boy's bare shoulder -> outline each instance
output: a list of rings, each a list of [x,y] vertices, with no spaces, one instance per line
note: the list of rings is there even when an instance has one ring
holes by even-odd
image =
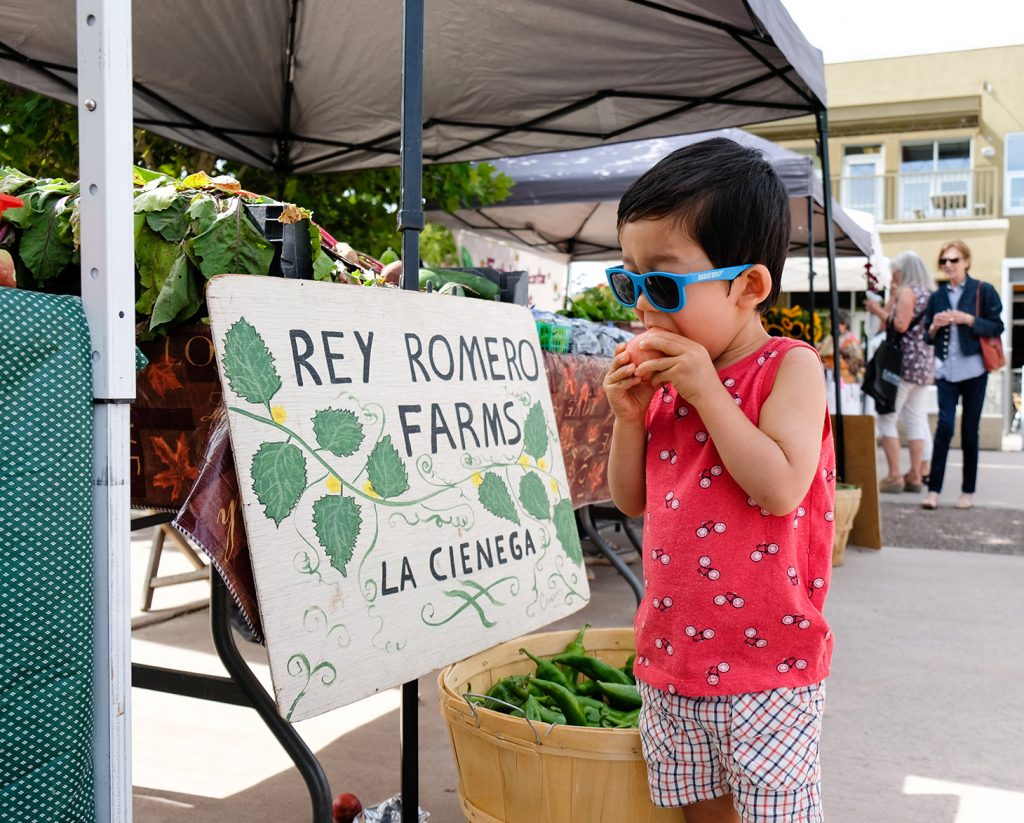
[[[794,346],[784,353],[765,406],[795,405],[809,407],[808,411],[817,412],[825,400],[825,387],[822,363],[816,351],[808,346]]]

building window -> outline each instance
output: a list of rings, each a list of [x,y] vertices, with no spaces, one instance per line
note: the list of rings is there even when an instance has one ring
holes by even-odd
[[[917,219],[937,217],[963,216],[971,213],[970,169],[971,165],[971,147],[969,138],[906,142],[901,145],[899,204],[902,219]]]
[[[877,221],[884,218],[884,162],[881,145],[844,145],[843,154],[842,179],[840,189],[841,203],[844,208],[864,211],[873,215]]]
[[[1004,214],[1024,214],[1024,132],[1006,134],[1005,145],[1005,159],[1006,166],[1004,192]]]

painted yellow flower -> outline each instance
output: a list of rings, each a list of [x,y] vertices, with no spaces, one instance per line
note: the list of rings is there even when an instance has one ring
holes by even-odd
[[[558,493],[558,486],[557,482],[553,478],[550,482],[550,486],[553,493]]]
[[[525,467],[529,466],[530,462],[529,458],[524,452],[519,459],[519,464]]]
[[[371,481],[367,480],[363,485],[363,489],[365,493],[373,497],[380,498],[380,495],[376,492]]]
[[[537,462],[537,466],[542,470],[546,470],[546,462],[543,458],[539,458]]]
[[[326,480],[326,486],[329,492],[334,493],[340,492],[341,488],[341,481],[336,475],[330,474]]]
[[[279,425],[284,423],[287,418],[287,414],[285,408],[279,405],[271,407],[271,414],[274,421]]]
[[[483,476],[479,471],[473,474],[471,479],[473,484],[478,487],[482,485],[483,481]]]

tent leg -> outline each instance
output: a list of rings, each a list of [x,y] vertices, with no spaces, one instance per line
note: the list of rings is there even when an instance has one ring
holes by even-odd
[[[824,220],[829,272],[830,296],[830,311],[834,354],[835,414],[835,443],[837,476],[841,482],[845,479],[845,444],[841,393],[842,389],[840,374],[840,343],[838,325],[839,308],[835,259],[835,246],[834,227],[832,221],[832,204],[828,141],[828,127],[827,110],[823,107],[817,110],[816,115],[819,148],[822,170]]]
[[[401,188],[398,228],[402,234],[403,290],[417,290],[420,258],[419,242],[424,223],[422,199],[423,145],[423,60],[424,36],[424,0],[404,0],[403,59],[401,129]],[[403,684],[400,722],[402,823],[419,823],[418,726],[418,681],[414,680]]]
[[[81,233],[81,294],[91,338],[94,409],[92,530],[94,607],[93,646],[93,721],[92,748],[95,819],[108,823],[129,823],[132,819],[130,623],[130,514],[129,405],[135,398],[134,351],[134,250],[132,224],[132,5],[130,0],[81,0],[71,5],[76,17]]]
[[[809,297],[809,325],[808,332],[809,342],[813,347],[816,343],[814,331],[815,307],[815,300],[814,283],[815,275],[814,268],[815,248],[814,225],[814,205],[813,198],[809,196],[807,200],[808,240],[808,275]]]

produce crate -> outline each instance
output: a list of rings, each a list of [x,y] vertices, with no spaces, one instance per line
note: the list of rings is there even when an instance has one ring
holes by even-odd
[[[502,271],[489,267],[445,267],[446,270],[464,272],[477,275],[490,280],[499,286],[499,302],[528,306],[528,271]]]
[[[532,673],[535,665],[517,650],[524,648],[543,658],[562,652],[577,632],[571,630],[530,635],[500,645],[443,669],[438,680],[439,709],[447,722],[459,774],[460,808],[470,821],[482,823],[592,823],[629,821],[633,823],[683,823],[682,810],[657,808],[650,801],[639,733],[636,729],[585,728],[532,722],[470,704],[461,695],[468,691],[481,694],[506,675]],[[588,652],[616,666],[623,666],[634,649],[632,628],[589,629],[583,639]]]
[[[245,204],[245,208],[250,217],[274,249],[274,256],[269,273],[274,276],[298,279],[313,279],[312,254],[309,219],[305,219],[295,223],[285,224],[278,221],[284,209],[284,204]]]
[[[543,350],[555,353],[567,353],[570,347],[572,334],[572,327],[568,325],[538,321],[536,323],[541,346]]]

